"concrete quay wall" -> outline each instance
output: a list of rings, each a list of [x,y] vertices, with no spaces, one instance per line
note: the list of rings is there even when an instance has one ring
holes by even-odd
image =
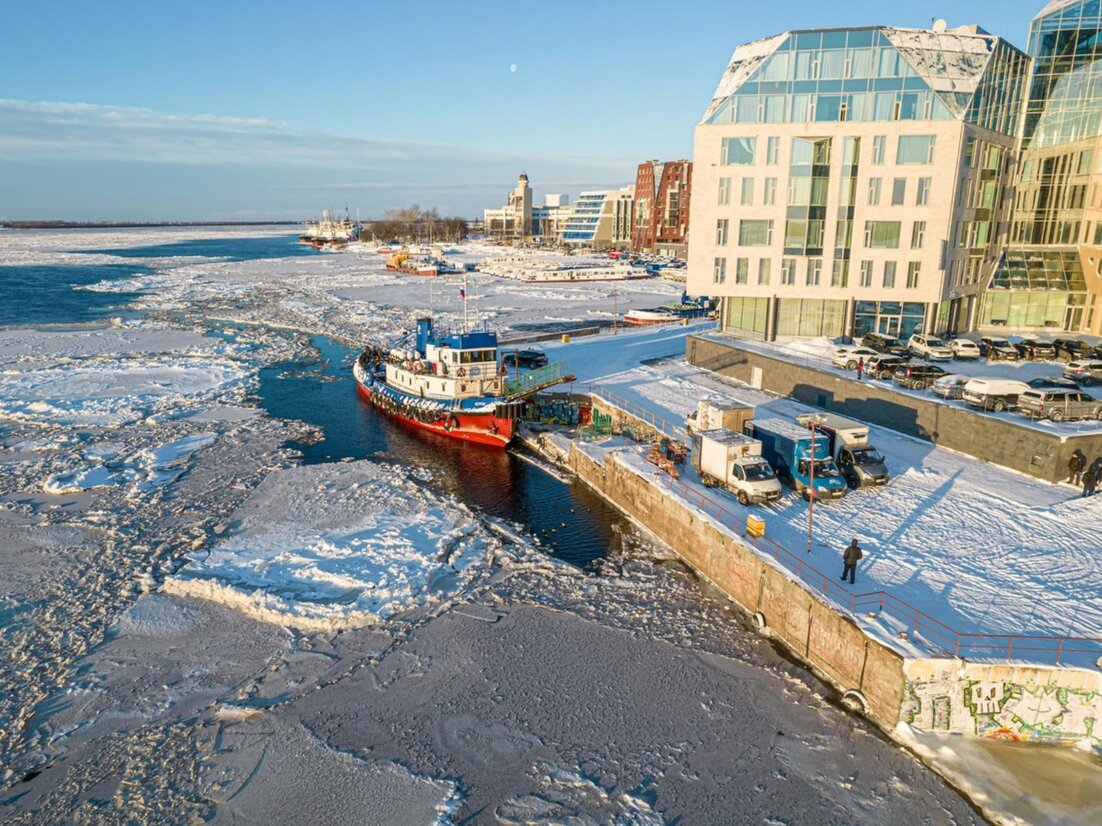
[[[816,407],[888,428],[1051,482],[1067,479],[1067,461],[1077,447],[1089,457],[1102,455],[1102,434],[1052,434],[1002,417],[992,416],[843,377],[738,346],[738,342],[688,336],[685,358],[692,364]]]
[[[890,733],[901,722],[925,731],[1061,744],[1084,744],[1102,752],[1102,672],[1083,669],[1013,664],[979,664],[953,658],[908,658],[884,642],[868,635],[848,616],[778,569],[766,563],[734,536],[610,454],[601,462],[574,445],[562,460],[577,476],[658,537],[768,629],[769,634],[836,687],[874,722]]]

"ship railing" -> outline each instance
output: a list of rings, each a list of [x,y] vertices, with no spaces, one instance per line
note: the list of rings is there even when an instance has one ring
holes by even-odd
[[[506,378],[505,383],[505,395],[509,398],[516,398],[526,396],[552,386],[574,380],[574,375],[569,362],[556,361],[514,378]]]

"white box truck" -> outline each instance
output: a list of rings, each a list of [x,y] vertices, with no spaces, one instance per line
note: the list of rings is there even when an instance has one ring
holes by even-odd
[[[700,399],[696,410],[686,418],[686,428],[690,434],[717,429],[725,429],[742,434],[746,422],[753,418],[754,407],[736,399],[723,398]]]
[[[889,475],[884,458],[869,441],[869,425],[830,413],[806,413],[797,415],[797,423],[809,428],[814,422],[816,430],[827,437],[831,455],[848,483],[855,488],[887,485]]]
[[[741,504],[746,505],[779,500],[781,496],[781,485],[769,463],[762,456],[761,442],[743,434],[724,429],[714,429],[693,433],[692,463],[706,486],[722,486],[734,493]]]

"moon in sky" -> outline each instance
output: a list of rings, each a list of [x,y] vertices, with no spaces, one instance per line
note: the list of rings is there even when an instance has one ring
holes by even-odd
[[[509,66],[509,71],[512,73],[516,73],[517,69],[517,64],[514,63]]]

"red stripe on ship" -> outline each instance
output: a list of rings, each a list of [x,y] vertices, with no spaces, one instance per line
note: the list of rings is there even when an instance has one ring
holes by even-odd
[[[461,413],[453,414],[439,423],[425,423],[387,410],[374,404],[371,390],[357,381],[357,388],[360,394],[374,405],[378,411],[395,420],[416,428],[452,438],[504,449],[514,436],[515,420],[496,417],[490,414],[481,414],[477,415]],[[458,423],[458,427],[445,428],[445,423],[454,418]]]

